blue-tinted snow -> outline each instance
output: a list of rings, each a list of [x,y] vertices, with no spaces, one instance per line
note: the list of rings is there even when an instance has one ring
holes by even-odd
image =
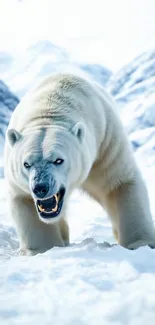
[[[3,168],[2,164],[3,158],[3,150],[5,137],[5,133],[7,126],[9,122],[10,117],[13,111],[19,102],[18,98],[14,95],[6,85],[4,82],[0,81],[0,177],[3,176]]]
[[[120,111],[121,117],[133,146],[135,150],[145,144],[146,147],[148,141],[150,141],[150,137],[153,139],[155,135],[154,126],[155,128],[155,50],[152,50],[141,55],[124,67],[114,75],[112,75],[108,82],[107,87],[110,93],[114,96]]]

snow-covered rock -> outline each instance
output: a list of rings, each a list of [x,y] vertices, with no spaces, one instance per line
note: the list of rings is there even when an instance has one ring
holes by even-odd
[[[141,146],[145,145],[145,149],[147,147],[147,143],[150,143],[150,139],[155,139],[155,50],[142,54],[110,78],[107,84],[107,87],[109,91],[115,98],[117,102],[123,122],[129,135],[131,141],[135,150],[139,149]]]
[[[3,149],[4,145],[5,133],[7,126],[9,122],[10,117],[13,111],[19,102],[18,98],[13,94],[5,84],[1,81],[0,82],[0,175],[2,175],[2,163]]]
[[[144,53],[136,58],[111,77],[108,82],[107,86],[109,90],[116,98],[120,103],[124,104],[129,101],[134,100],[142,96],[142,95],[146,95],[154,92],[155,88],[155,48],[154,50]]]
[[[0,81],[0,147],[1,149],[1,144],[3,143],[5,135],[5,131],[7,126],[10,119],[10,117],[13,111],[19,102],[18,98],[16,97],[4,83],[5,82]]]

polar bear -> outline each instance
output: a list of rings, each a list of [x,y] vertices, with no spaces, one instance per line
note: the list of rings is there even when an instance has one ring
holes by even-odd
[[[113,232],[119,244],[127,249],[135,249],[141,246],[148,245],[155,248],[155,233],[150,210],[147,190],[134,158],[131,148],[120,119],[117,114],[114,101],[106,91],[94,81],[73,74],[57,73],[45,79],[22,99],[12,115],[7,132],[5,146],[5,173],[8,183],[9,203],[10,211],[15,223],[20,242],[20,253],[30,255],[43,252],[55,246],[64,246],[69,244],[69,228],[66,216],[66,210],[70,195],[75,188],[81,188],[99,203],[107,212],[111,220]]]

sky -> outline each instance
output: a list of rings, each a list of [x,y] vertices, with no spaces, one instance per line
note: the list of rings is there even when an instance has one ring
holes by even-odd
[[[28,47],[40,39],[47,39],[66,48],[75,59],[91,63],[101,63],[115,71],[138,55],[142,52],[155,47],[155,0],[57,0],[0,0],[0,51],[12,52],[14,54],[23,52]]]

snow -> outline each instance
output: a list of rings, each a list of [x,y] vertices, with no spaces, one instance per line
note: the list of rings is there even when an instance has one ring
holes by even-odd
[[[5,132],[10,119],[10,117],[13,111],[19,102],[18,98],[14,95],[4,83],[0,80],[0,177],[4,176],[3,175],[3,151],[5,135]],[[1,53],[0,55],[0,61],[1,59]],[[7,61],[7,56],[6,58],[6,63]]]
[[[0,201],[1,211],[0,240],[1,244],[0,255],[0,324],[21,324],[30,325],[35,323],[42,324],[76,325],[94,325],[95,323],[103,325],[137,325],[154,324],[155,310],[155,251],[147,247],[140,248],[135,251],[129,251],[115,244],[112,236],[110,223],[99,205],[77,191],[73,193],[68,210],[71,229],[71,245],[66,248],[54,248],[45,253],[32,257],[17,256],[16,251],[18,244],[17,237],[7,212],[5,186],[5,181],[1,180],[0,188],[3,189]],[[150,181],[151,188],[152,170],[147,177]],[[155,187],[151,189],[153,195]]]
[[[116,244],[113,237],[111,226],[106,214],[98,204],[79,191],[74,192],[69,203],[68,213],[71,235],[71,243],[69,247],[63,248],[54,248],[45,253],[32,257],[18,256],[17,251],[19,245],[16,232],[8,211],[6,181],[1,177],[0,182],[0,325],[32,325],[36,324],[75,325],[127,325],[154,325],[155,315],[155,251],[147,247],[142,247],[134,251],[130,251]],[[155,127],[155,113],[154,78],[152,74],[152,65],[155,55],[154,50],[139,57],[110,78],[107,88],[115,97],[122,120],[125,126],[134,149],[136,158],[148,188],[152,215],[155,223],[155,202],[154,198],[155,188],[155,147],[154,143]],[[3,69],[4,79],[13,90],[20,95],[24,94],[33,76],[37,81],[40,77],[49,72],[48,67],[55,68],[55,63],[64,62],[70,64],[70,59],[67,53],[48,43],[46,47],[42,47],[43,42],[26,51],[24,59],[20,64],[12,64],[12,59],[6,56],[6,67],[8,62],[9,70]],[[106,69],[99,65],[92,65],[80,64],[85,67],[94,78],[99,78]],[[37,51],[41,51],[40,58]],[[104,82],[104,75],[100,81]]]

